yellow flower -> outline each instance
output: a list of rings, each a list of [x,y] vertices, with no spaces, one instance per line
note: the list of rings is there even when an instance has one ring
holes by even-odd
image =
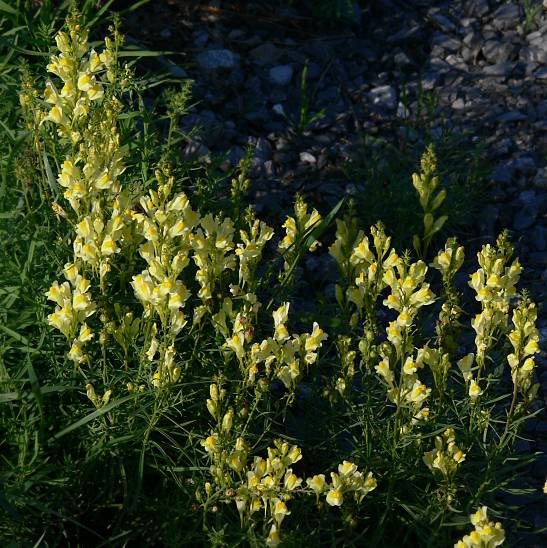
[[[476,380],[472,379],[470,383],[469,390],[469,395],[473,400],[480,396],[483,392],[480,387]]]
[[[315,493],[319,494],[324,491],[326,487],[326,483],[324,474],[319,474],[307,479],[307,484]]]
[[[341,506],[343,503],[343,493],[338,489],[331,489],[328,493],[326,497],[326,502],[331,506]]]
[[[290,515],[290,513],[284,501],[278,500],[275,504],[273,512],[273,516],[277,523],[280,525],[286,515]]]

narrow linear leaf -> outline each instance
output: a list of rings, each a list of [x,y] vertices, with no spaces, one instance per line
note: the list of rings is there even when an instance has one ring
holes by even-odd
[[[62,430],[50,438],[50,442],[54,440],[58,439],[82,426],[103,415],[125,402],[137,397],[141,394],[132,394],[119,399],[118,399],[91,413]]]

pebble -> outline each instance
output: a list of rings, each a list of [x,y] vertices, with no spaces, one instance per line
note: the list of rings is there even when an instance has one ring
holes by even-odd
[[[397,106],[397,96],[394,86],[384,85],[373,88],[368,95],[373,104],[381,107],[387,109],[395,109]]]
[[[198,64],[202,70],[209,71],[214,71],[220,69],[225,69],[227,70],[234,69],[238,63],[238,55],[227,49],[212,49],[201,52],[197,57]]]
[[[278,65],[280,66],[272,67],[269,71],[269,78],[272,83],[279,86],[285,86],[289,84],[292,78],[293,74],[293,70],[291,65]]]
[[[514,64],[510,62],[501,62],[503,63],[498,63],[484,67],[483,72],[485,75],[492,76],[502,76],[506,77],[512,72],[514,68]]]
[[[495,28],[499,30],[503,30],[516,27],[520,20],[520,9],[518,5],[510,3],[500,6],[492,15],[492,23]]]
[[[519,210],[515,216],[513,224],[513,228],[518,231],[522,231],[529,228],[533,226],[538,215],[539,211],[537,205],[533,204],[526,204]]]

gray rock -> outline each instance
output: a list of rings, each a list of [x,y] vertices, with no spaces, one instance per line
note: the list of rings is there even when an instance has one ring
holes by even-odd
[[[540,251],[542,252],[538,252],[530,253],[530,260],[533,262],[542,266],[547,266],[547,251]]]
[[[184,148],[182,154],[185,159],[196,159],[207,156],[209,153],[209,148],[204,144],[198,141],[194,140],[190,140]]]
[[[443,15],[439,13],[438,13],[431,16],[431,19],[437,23],[443,30],[451,32],[456,30],[456,28],[455,24],[446,17]]]
[[[411,115],[411,111],[401,102],[399,102],[397,108],[397,117],[403,119],[408,119]]]
[[[534,72],[533,76],[536,78],[541,79],[547,79],[547,67],[544,67]]]
[[[394,86],[384,85],[373,88],[368,94],[368,96],[374,105],[379,106],[386,109],[395,109],[397,106],[397,96]]]
[[[276,114],[280,116],[285,116],[285,112],[282,104],[278,103],[272,106],[272,111]]]
[[[539,207],[535,204],[526,204],[518,210],[514,218],[513,224],[513,228],[518,231],[525,230],[529,228],[534,224],[539,213]]]
[[[273,84],[281,86],[285,86],[289,84],[292,78],[293,74],[293,70],[291,65],[279,65],[270,69],[269,74],[269,79]]]
[[[268,64],[274,64],[280,58],[283,53],[283,51],[270,42],[266,42],[251,50],[249,53],[252,59],[259,63]]]
[[[510,75],[514,68],[514,64],[510,62],[501,62],[503,63],[498,63],[484,67],[483,72],[486,76],[506,77]]]
[[[244,158],[246,154],[245,150],[242,147],[238,146],[234,146],[230,151],[228,157],[231,166],[234,167],[238,165],[240,161]]]
[[[543,167],[538,170],[533,180],[533,185],[534,183],[535,188],[542,189],[547,189],[547,167]]]
[[[316,161],[316,157],[312,154],[308,152],[304,151],[305,152],[301,152],[299,156],[300,160],[302,163],[315,164],[317,160]]]
[[[478,222],[479,228],[481,234],[487,236],[495,236],[496,232],[496,228],[497,220],[499,216],[500,208],[492,204],[488,204],[483,210],[481,214]]]
[[[519,55],[519,59],[523,62],[527,64],[545,64],[547,61],[547,50],[536,46],[529,46],[521,49]]]
[[[532,204],[536,202],[536,194],[535,190],[525,190],[519,194],[518,201],[525,205],[528,204]]]
[[[497,183],[510,184],[512,180],[513,170],[510,164],[505,163],[503,164],[499,164],[494,170],[492,174],[492,180]]]
[[[271,160],[272,156],[272,148],[268,140],[260,136],[256,141],[254,154],[256,158],[263,162]]]
[[[488,0],[470,0],[466,5],[466,14],[474,16],[481,17],[489,13],[490,9],[489,5]]]
[[[536,164],[533,158],[529,156],[523,156],[514,160],[512,166],[519,172],[528,175],[535,173],[536,169]]]
[[[534,229],[532,234],[533,244],[535,248],[539,251],[545,251],[547,248],[547,227],[541,225],[537,225]]]
[[[202,70],[211,71],[222,69],[230,70],[236,67],[239,61],[239,56],[228,49],[212,49],[201,52],[197,57],[198,64]]]
[[[508,123],[509,122],[515,122],[525,120],[527,119],[527,116],[521,112],[516,110],[512,110],[514,111],[509,111],[502,114],[497,117],[495,121]]]
[[[490,40],[485,42],[482,48],[482,52],[486,60],[490,63],[496,64],[505,62],[509,60],[514,50],[512,44],[508,42],[502,42],[495,40]]]
[[[492,14],[492,25],[499,30],[503,30],[516,27],[520,20],[520,7],[516,4],[509,3],[501,6]]]

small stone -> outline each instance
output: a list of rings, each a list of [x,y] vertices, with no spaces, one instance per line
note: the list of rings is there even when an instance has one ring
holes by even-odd
[[[316,157],[312,154],[308,152],[304,151],[305,152],[301,152],[299,156],[300,160],[302,163],[315,164],[317,160],[316,161]]]
[[[503,30],[516,27],[520,20],[520,10],[518,5],[509,3],[501,6],[492,14],[492,23],[495,28],[499,30]]]
[[[272,159],[272,148],[268,140],[260,136],[256,141],[254,153],[255,158],[259,159],[260,161],[265,162]]]
[[[197,57],[197,61],[199,65],[203,70],[210,71],[221,69],[229,70],[235,68],[238,62],[238,55],[227,49],[217,49],[213,50],[207,50],[200,53]]]
[[[478,222],[480,233],[486,236],[494,236],[496,233],[496,226],[500,211],[498,207],[492,204],[488,204],[484,209],[482,213]]]
[[[492,174],[492,180],[497,183],[510,184],[512,180],[513,169],[510,165],[503,163],[505,164],[499,164],[494,170]]]
[[[482,52],[486,60],[490,63],[494,63],[496,64],[505,62],[509,60],[513,51],[513,45],[507,42],[502,43],[496,40],[490,40],[484,43],[482,48]]]
[[[411,113],[409,109],[401,102],[399,102],[397,108],[397,117],[403,119],[407,119],[410,117]]]
[[[393,86],[385,85],[373,88],[368,94],[369,97],[374,105],[376,105],[386,109],[395,109],[397,106],[397,99],[396,92]]]
[[[509,111],[502,114],[497,117],[495,121],[508,123],[513,122],[525,120],[527,119],[527,116],[521,112],[516,110],[512,110],[514,111]]]
[[[536,194],[535,190],[525,190],[519,194],[518,200],[523,204],[532,204],[537,201],[536,200],[537,195]]]
[[[467,14],[474,16],[481,17],[487,14],[490,10],[488,0],[470,0],[467,4]]]
[[[282,104],[278,103],[273,105],[272,110],[274,113],[280,116],[285,116],[285,112]]]
[[[510,75],[514,68],[514,64],[510,62],[505,62],[501,63],[498,63],[484,67],[483,73],[488,76],[506,77]]]
[[[544,67],[534,72],[533,76],[538,79],[543,79],[541,80],[547,79],[547,67]]]
[[[534,183],[535,188],[542,189],[547,189],[547,167],[543,167],[538,170],[533,180],[533,185]]]
[[[514,218],[513,227],[515,230],[520,231],[525,230],[529,228],[534,224],[539,212],[539,210],[536,204],[526,204],[518,211]]]
[[[542,266],[547,266],[547,251],[542,251],[538,252],[530,253],[530,260],[533,262]]]
[[[547,248],[547,227],[541,225],[537,225],[534,229],[532,236],[533,244],[535,248],[539,251],[545,251]]]
[[[280,65],[270,69],[269,74],[269,79],[273,84],[281,86],[285,86],[289,84],[292,78],[293,74],[293,70],[291,65]]]
[[[274,64],[281,56],[283,52],[273,44],[271,42],[267,42],[258,46],[250,51],[249,54],[253,60],[259,63],[268,64]]]
[[[438,13],[431,16],[431,19],[437,23],[443,30],[448,31],[454,31],[457,29],[456,28],[455,24],[446,17],[439,13]]]
[[[193,140],[190,140],[183,150],[182,154],[184,158],[189,159],[195,159],[207,156],[209,153],[209,148],[201,142]]]
[[[536,169],[536,164],[533,158],[529,156],[523,156],[513,161],[513,167],[519,172],[528,175],[535,173]]]

